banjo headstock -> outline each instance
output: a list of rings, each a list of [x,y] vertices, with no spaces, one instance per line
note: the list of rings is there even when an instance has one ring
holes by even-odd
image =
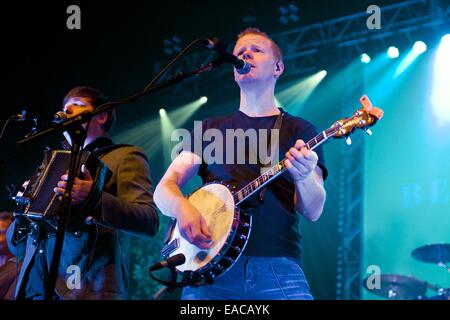
[[[381,119],[384,113],[382,109],[374,107],[371,103],[368,97],[365,95],[360,98],[360,100],[362,107],[355,112],[350,118],[346,118],[336,121],[331,128],[333,129],[333,138],[346,138],[356,130],[354,129],[361,129],[365,131],[371,136],[371,132],[369,128],[373,126],[377,121]]]

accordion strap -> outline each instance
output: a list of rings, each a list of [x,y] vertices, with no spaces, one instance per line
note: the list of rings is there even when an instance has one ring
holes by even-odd
[[[94,183],[91,190],[79,211],[84,214],[80,215],[85,219],[87,215],[92,215],[99,205],[104,187],[111,177],[112,173],[111,171],[99,158],[109,153],[114,150],[124,147],[129,147],[132,145],[122,144],[112,144],[105,147],[96,150],[91,153],[95,155],[98,162],[96,165],[96,170],[94,179]],[[83,221],[79,221],[80,223],[85,222]]]
[[[112,174],[109,168],[104,164],[100,162],[95,173],[94,182],[91,190],[79,211],[89,214],[94,210],[101,198],[102,193],[105,185],[110,178]]]

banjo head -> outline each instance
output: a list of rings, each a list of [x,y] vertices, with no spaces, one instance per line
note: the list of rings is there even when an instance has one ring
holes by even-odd
[[[219,253],[226,243],[232,231],[233,222],[236,208],[233,196],[227,186],[219,183],[210,183],[197,190],[188,197],[189,202],[199,211],[206,222],[210,230],[213,242],[213,247],[209,249],[201,249],[185,240],[180,234],[177,226],[175,231],[180,239],[180,249],[173,253],[174,254],[181,252],[186,256],[186,262],[176,268],[180,271],[195,271],[200,269],[206,265]]]

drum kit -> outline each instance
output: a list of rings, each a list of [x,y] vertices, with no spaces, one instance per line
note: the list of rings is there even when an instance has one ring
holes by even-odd
[[[413,277],[395,274],[380,274],[379,286],[375,288],[370,288],[374,286],[369,284],[369,277],[364,280],[363,286],[373,294],[392,300],[450,300],[450,288],[444,288],[440,286],[430,284],[426,282]],[[431,244],[417,248],[411,253],[412,257],[422,262],[434,264],[445,269],[450,273],[450,267],[448,264],[450,261],[450,244]],[[425,292],[429,289],[437,293],[435,295],[427,297]]]

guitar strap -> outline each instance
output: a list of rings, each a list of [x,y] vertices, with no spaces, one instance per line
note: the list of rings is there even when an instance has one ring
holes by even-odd
[[[270,153],[270,158],[270,162],[269,159],[264,159],[264,167],[262,168],[269,168],[274,165],[273,161],[274,157],[270,152],[273,146],[275,151],[276,149],[277,151],[277,145],[279,148],[279,138],[276,142],[275,140],[275,145],[271,146],[272,137],[271,134],[272,134],[272,130],[280,130],[282,125],[282,121],[284,114],[284,113],[280,108],[280,114],[278,115],[273,128],[272,129],[270,133],[267,149],[267,155]],[[264,196],[266,188],[267,187],[263,187],[258,194],[258,198],[260,202],[264,202]],[[249,150],[258,160],[258,155],[253,146],[249,144]]]

